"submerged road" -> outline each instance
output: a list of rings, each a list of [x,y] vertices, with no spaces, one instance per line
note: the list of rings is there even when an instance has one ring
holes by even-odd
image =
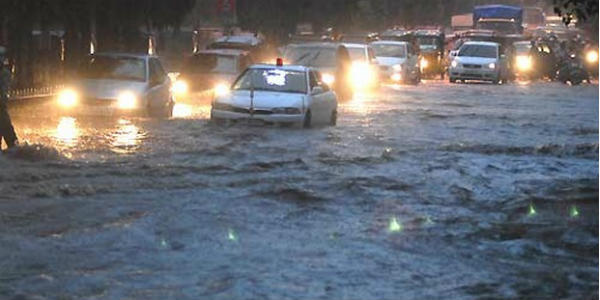
[[[340,106],[338,126],[309,129],[234,126],[224,127],[209,125],[207,104],[178,104],[173,120],[69,116],[54,112],[47,106],[14,109],[12,113],[19,137],[31,145],[0,159],[0,299],[484,299],[598,299],[598,85],[569,86],[557,83],[519,83],[497,86],[485,84],[453,84],[431,80],[419,86],[385,86],[380,92],[361,95]]]

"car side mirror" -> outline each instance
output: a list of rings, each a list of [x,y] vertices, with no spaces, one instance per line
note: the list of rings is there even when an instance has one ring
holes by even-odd
[[[316,95],[316,94],[320,94],[324,92],[324,88],[321,86],[316,86],[312,88],[311,94]]]

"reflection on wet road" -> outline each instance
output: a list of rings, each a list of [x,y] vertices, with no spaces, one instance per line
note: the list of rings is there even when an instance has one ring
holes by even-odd
[[[23,140],[45,146],[24,148],[16,160],[0,155],[0,180],[0,257],[6,257],[0,264],[0,297],[11,299],[15,296],[86,299],[420,299],[543,298],[580,299],[597,298],[598,280],[598,85],[570,87],[553,83],[520,83],[498,86],[483,84],[454,84],[433,81],[417,86],[387,86],[377,93],[363,93],[339,107],[338,126],[305,130],[290,128],[233,126],[219,127],[208,123],[209,105],[178,104],[170,121],[142,118],[65,116],[39,107],[12,111],[16,129]]]

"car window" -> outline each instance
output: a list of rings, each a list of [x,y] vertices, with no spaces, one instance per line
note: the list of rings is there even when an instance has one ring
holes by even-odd
[[[311,90],[315,87],[319,85],[319,82],[315,73],[313,72],[315,71],[310,71],[309,74],[309,85]]]
[[[121,57],[101,56],[91,56],[82,66],[79,73],[81,77],[89,79],[100,79],[121,80],[146,81],[146,67],[145,60],[140,58]]]
[[[247,69],[236,81],[233,85],[233,90],[244,90],[267,91],[293,93],[301,93],[306,94],[307,90],[306,73],[301,71],[290,71],[277,68],[253,68],[251,69]]]
[[[324,47],[291,47],[285,50],[284,59],[291,64],[295,64],[313,67],[335,67],[335,62],[336,52],[334,48]]]
[[[385,44],[375,44],[372,46],[375,54],[375,56],[382,57],[391,57],[402,58],[406,57],[406,49],[405,45]]]
[[[347,48],[349,53],[350,59],[353,61],[367,61],[367,58],[365,53],[365,49],[361,47],[360,48],[356,47],[349,47],[351,48]]]
[[[166,74],[160,63],[157,59],[150,59],[149,64],[150,70],[149,68],[150,74],[150,82],[153,83],[159,83],[164,81],[166,76]]]
[[[465,44],[459,49],[458,56],[480,57],[489,58],[497,58],[498,53],[497,52],[497,47],[488,45],[483,45]]]
[[[197,54],[189,58],[184,65],[184,73],[205,73],[209,72],[222,73],[238,73],[238,65],[235,56],[227,55],[222,55],[210,53],[200,53],[202,54]]]

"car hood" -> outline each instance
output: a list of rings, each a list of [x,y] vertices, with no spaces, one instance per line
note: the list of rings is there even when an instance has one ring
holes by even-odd
[[[483,64],[496,63],[498,59],[494,58],[475,57],[461,56],[456,56],[455,59],[458,62],[464,64]]]
[[[82,96],[85,97],[103,99],[116,99],[120,93],[127,91],[131,92],[137,95],[143,94],[147,88],[147,83],[134,81],[110,80],[82,80],[74,82],[70,85]]]
[[[406,60],[406,58],[392,57],[376,57],[376,59],[379,65],[386,66],[392,66],[398,64],[403,64]]]
[[[296,107],[301,108],[303,105],[304,94],[271,92],[265,91],[254,91],[253,106],[255,108],[263,108],[267,109],[279,107]],[[250,91],[242,90],[244,91],[234,91],[230,94],[224,97],[220,97],[216,101],[220,103],[232,105],[237,107],[250,108]]]

